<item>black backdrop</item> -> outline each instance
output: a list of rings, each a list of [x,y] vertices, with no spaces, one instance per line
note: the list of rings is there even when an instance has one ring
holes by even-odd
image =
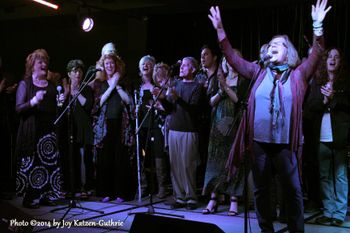
[[[222,15],[224,26],[233,47],[240,50],[245,58],[249,60],[254,60],[257,58],[259,49],[261,45],[268,42],[275,34],[287,34],[299,52],[300,57],[306,56],[308,46],[304,38],[304,34],[312,44],[312,33],[311,4],[316,1],[304,1],[286,5],[253,7],[240,9],[232,9],[222,8]],[[207,15],[209,11],[185,14],[171,15],[160,15],[151,17],[149,23],[148,37],[147,44],[148,52],[154,54],[157,59],[174,61],[184,56],[191,55],[199,58],[200,49],[203,44],[216,42],[216,34]],[[324,27],[326,42],[326,47],[333,46],[339,47],[343,51],[346,58],[350,59],[349,30],[349,1],[345,0],[330,0],[329,3],[332,7],[325,20]]]
[[[168,11],[153,13],[144,18],[127,17],[127,15],[101,13],[95,17],[95,28],[89,33],[82,32],[78,26],[76,16],[56,16],[43,18],[9,21],[0,21],[0,54],[3,58],[4,69],[13,72],[20,78],[23,73],[25,57],[36,48],[46,48],[51,58],[50,69],[65,74],[65,64],[72,58],[82,58],[88,66],[93,64],[99,59],[101,48],[106,42],[112,41],[116,43],[118,51],[127,64],[128,75],[133,78],[137,77],[138,61],[143,54],[153,54],[158,61],[163,61],[171,64],[185,56],[193,56],[199,59],[200,49],[203,44],[216,44],[216,34],[207,16],[209,7],[209,2],[207,7],[201,7],[189,9],[184,5],[183,13],[172,13]],[[268,6],[259,5],[242,8],[222,7],[223,22],[232,45],[242,51],[244,57],[250,60],[255,60],[260,46],[270,40],[274,34],[288,34],[301,56],[305,56],[308,46],[302,37],[307,36],[311,42],[312,37],[311,14],[311,4],[316,1],[306,0],[285,4],[281,3]],[[327,17],[324,24],[326,41],[326,45],[340,47],[344,53],[346,58],[350,59],[349,36],[349,0],[329,0],[333,8]]]

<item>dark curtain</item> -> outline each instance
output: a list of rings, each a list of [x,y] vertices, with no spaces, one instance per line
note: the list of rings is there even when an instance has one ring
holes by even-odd
[[[239,9],[230,9],[222,7],[222,16],[224,25],[229,38],[233,46],[242,51],[243,56],[249,60],[256,60],[260,46],[265,43],[269,42],[272,36],[279,34],[287,34],[299,52],[300,57],[306,56],[308,47],[305,37],[312,43],[312,35],[311,4],[315,4],[316,1],[308,1],[279,5],[278,6],[254,7]],[[216,43],[216,34],[207,16],[209,7],[204,11],[185,14],[157,15],[150,16],[148,25],[147,52],[155,56],[157,60],[172,63],[185,56],[193,56],[199,59],[200,49],[203,44],[209,44]],[[326,46],[338,46],[343,52],[348,61],[350,57],[349,44],[349,1],[345,0],[334,0],[329,2],[333,7],[325,19],[324,26],[326,42]]]

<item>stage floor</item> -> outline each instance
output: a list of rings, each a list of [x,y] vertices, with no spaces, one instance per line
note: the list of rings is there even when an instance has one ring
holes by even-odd
[[[68,201],[64,200],[60,201],[58,206],[54,207],[42,207],[34,210],[23,208],[21,204],[23,198],[17,198],[8,201],[0,200],[0,209],[1,225],[0,232],[5,232],[6,228],[10,225],[8,232],[14,232],[15,226],[28,225],[25,229],[29,229],[29,232],[53,232],[61,233],[70,232],[74,233],[81,232],[87,233],[118,232],[129,232],[135,217],[132,213],[143,212],[148,211],[149,198],[144,198],[141,202],[135,201],[119,203],[113,202],[103,203],[94,198],[88,201],[77,201],[77,206],[103,211],[103,213],[98,213],[77,208],[72,208],[67,214],[61,222],[61,218],[66,214],[67,209],[51,212],[54,209],[68,205]],[[161,216],[169,218],[174,218],[160,213],[168,214],[179,215],[177,218],[205,223],[212,223],[219,227],[224,232],[231,233],[244,233],[244,214],[241,212],[237,217],[227,216],[228,206],[226,205],[220,206],[217,214],[203,215],[201,212],[205,205],[200,205],[198,209],[194,210],[179,209],[175,210],[171,210],[167,202],[163,200],[155,199],[153,206],[155,211]],[[323,226],[314,224],[314,219],[322,214],[320,212],[305,214],[305,232],[310,233],[350,233],[350,217],[348,212],[347,220],[342,227]],[[250,211],[248,224],[250,233],[258,233],[260,232],[254,211]],[[274,224],[276,232],[287,232],[286,225],[276,221]],[[157,228],[157,220],[152,223]]]

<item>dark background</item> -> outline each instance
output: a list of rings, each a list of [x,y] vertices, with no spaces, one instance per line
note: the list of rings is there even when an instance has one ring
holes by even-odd
[[[37,48],[45,48],[51,57],[50,70],[65,74],[65,65],[71,59],[80,58],[88,65],[92,65],[99,59],[102,46],[109,41],[114,42],[120,55],[126,63],[128,76],[132,78],[137,77],[138,69],[138,62],[141,56],[148,54],[154,55],[157,60],[172,64],[185,56],[193,56],[199,59],[202,44],[216,44],[216,34],[207,16],[211,5],[217,5],[221,6],[224,25],[232,45],[242,51],[243,56],[249,60],[255,60],[261,45],[268,42],[274,34],[287,34],[290,38],[299,52],[300,58],[306,55],[308,46],[304,39],[304,35],[312,42],[311,5],[317,1],[303,0],[269,0],[261,1],[255,0],[225,1],[172,0],[162,1],[133,0],[125,1],[104,0],[88,1],[54,1],[63,7],[56,12],[48,8],[40,6],[28,0],[0,0],[0,55],[3,60],[3,69],[14,73],[20,79],[24,71],[25,57]],[[349,0],[330,0],[329,4],[333,6],[324,23],[326,46],[337,46],[343,51],[346,59],[350,59],[349,36]],[[95,20],[95,26],[93,30],[87,33],[82,31],[79,26],[79,17],[89,11]]]

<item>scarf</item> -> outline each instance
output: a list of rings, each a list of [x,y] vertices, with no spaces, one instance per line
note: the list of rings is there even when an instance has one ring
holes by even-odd
[[[273,87],[270,94],[271,103],[270,104],[270,112],[272,116],[272,122],[271,120],[272,128],[272,139],[275,139],[277,135],[278,129],[278,122],[281,118],[282,126],[284,125],[285,115],[283,101],[283,85],[288,79],[289,75],[291,71],[287,65],[287,69],[283,71],[284,72],[280,75],[275,74],[277,73],[271,72],[271,69],[267,68],[267,74],[269,77],[273,82]],[[284,67],[279,67],[284,69],[286,68]]]
[[[287,70],[288,68],[289,70],[289,68],[288,64],[279,65],[269,64],[269,66],[267,67],[271,68],[269,69],[275,71],[279,73],[281,73]]]

